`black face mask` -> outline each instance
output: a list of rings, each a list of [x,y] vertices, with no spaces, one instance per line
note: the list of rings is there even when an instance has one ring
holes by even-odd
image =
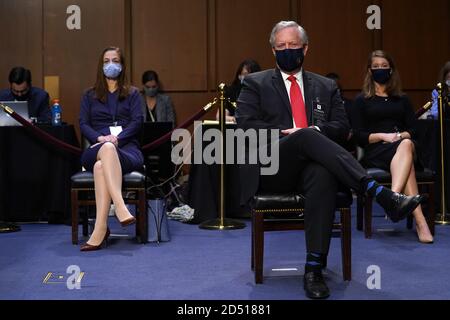
[[[276,56],[276,60],[279,67],[282,71],[291,72],[297,69],[301,69],[304,59],[304,55],[303,48],[299,48],[297,49],[293,49],[275,50]]]
[[[388,68],[389,69],[371,69],[372,77],[374,81],[380,84],[385,84],[390,80],[392,72],[392,69]]]

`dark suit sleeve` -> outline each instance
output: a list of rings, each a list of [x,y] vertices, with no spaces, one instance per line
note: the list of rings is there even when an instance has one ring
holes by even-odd
[[[118,135],[119,147],[125,145],[131,140],[136,139],[137,136],[142,126],[143,119],[142,110],[142,97],[137,90],[130,94],[129,99],[131,116],[131,120],[127,127]]]
[[[166,105],[167,121],[169,121],[173,123],[173,126],[177,125],[176,124],[176,120],[174,108],[171,98],[168,96],[166,96]]]
[[[323,134],[327,136],[330,139],[338,143],[342,143],[346,141],[350,128],[349,122],[339,90],[335,82],[333,81],[329,82],[331,85],[328,90],[331,94],[330,101],[331,99],[331,103],[329,111],[330,113],[327,121],[322,124],[318,126]]]
[[[416,118],[411,100],[406,96],[406,95],[402,97],[403,101],[404,110],[405,118],[405,131],[407,131],[410,135],[413,140],[415,138],[417,133],[415,129],[416,128],[416,124],[417,118]]]
[[[39,122],[49,122],[51,118],[51,113],[49,105],[49,95],[46,91],[42,91],[41,96],[38,103],[37,110],[37,117]]]
[[[98,143],[97,138],[103,134],[98,132],[92,128],[90,122],[90,118],[91,104],[89,100],[89,92],[86,92],[83,96],[81,102],[79,120],[80,129],[83,136],[92,144]]]
[[[361,95],[355,99],[352,110],[353,114],[353,132],[355,139],[359,146],[364,147],[369,144],[369,139],[370,133],[367,129],[367,121],[365,113],[366,106],[365,102],[365,98]]]
[[[256,80],[250,77],[246,77],[244,80],[242,89],[238,98],[237,107],[235,114],[236,121],[239,127],[245,130],[250,129],[282,129],[281,125],[277,125],[266,121],[262,118],[263,113],[261,109],[261,103],[260,86]]]

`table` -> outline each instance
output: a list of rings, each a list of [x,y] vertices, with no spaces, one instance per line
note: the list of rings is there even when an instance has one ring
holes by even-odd
[[[70,176],[81,169],[79,156],[73,155],[34,136],[31,130],[21,126],[0,127],[0,221],[20,222],[45,221],[52,223],[70,223]],[[52,126],[48,125],[38,125],[42,130],[67,143],[80,147],[73,125]]]
[[[209,220],[219,218],[218,202],[220,171],[220,166],[216,164],[208,165],[204,163],[198,164],[192,163],[190,169],[188,191],[188,203],[190,207],[194,209],[194,218],[190,222],[196,224]],[[249,209],[240,205],[240,182],[239,169],[238,165],[225,165],[225,218],[250,218]],[[218,125],[211,124],[207,125],[203,124],[201,129],[203,131],[210,128],[219,129]],[[236,124],[227,124],[225,129],[236,129]],[[212,142],[202,142],[203,149]]]

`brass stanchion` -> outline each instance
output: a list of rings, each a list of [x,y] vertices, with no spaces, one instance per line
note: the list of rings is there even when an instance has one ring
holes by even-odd
[[[444,225],[450,224],[449,216],[447,212],[446,205],[445,179],[445,161],[444,138],[444,113],[443,106],[442,87],[442,83],[437,83],[438,99],[439,114],[440,124],[440,149],[441,171],[441,209],[440,218],[434,222],[437,224]]]
[[[219,98],[220,102],[219,111],[219,121],[221,134],[220,151],[221,151],[220,158],[220,173],[219,196],[219,209],[220,217],[216,219],[206,221],[200,224],[199,228],[203,229],[216,230],[221,230],[240,229],[245,228],[245,224],[225,217],[225,163],[226,155],[225,157],[226,145],[226,130],[225,132],[226,118],[225,105],[230,102],[225,98],[225,84],[221,83],[219,86]]]

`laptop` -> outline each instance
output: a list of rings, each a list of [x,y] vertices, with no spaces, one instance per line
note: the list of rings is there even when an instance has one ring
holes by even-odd
[[[14,110],[14,111],[25,119],[29,121],[28,102],[26,101],[1,101],[2,104],[9,107]],[[20,126],[22,125],[18,122],[12,117],[1,109],[0,112],[0,127],[5,126]]]

